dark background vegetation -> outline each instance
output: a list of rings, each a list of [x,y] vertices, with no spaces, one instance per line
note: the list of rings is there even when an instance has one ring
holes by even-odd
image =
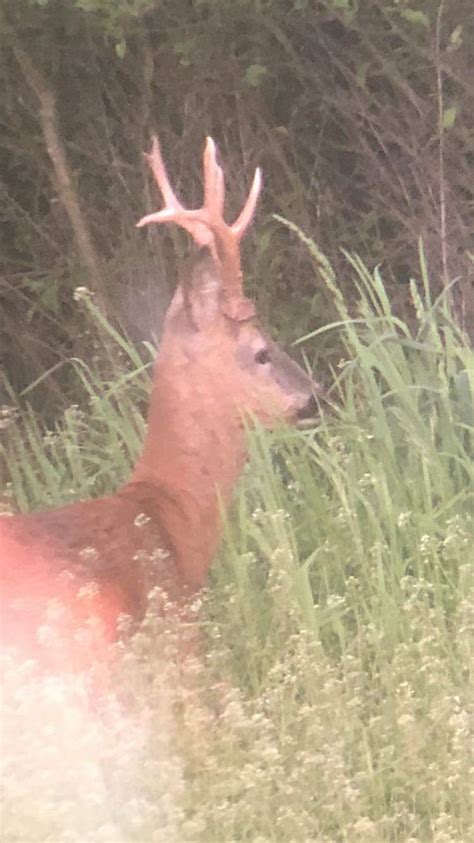
[[[0,80],[3,101],[0,146],[0,309],[0,353],[4,372],[2,402],[12,404],[12,396],[42,378],[26,398],[47,417],[77,398],[77,386],[67,360],[74,355],[90,360],[95,346],[73,291],[87,285],[109,317],[138,342],[156,332],[188,245],[180,235],[157,228],[138,232],[134,222],[160,203],[141,156],[153,132],[159,132],[172,178],[187,203],[200,203],[202,143],[206,133],[217,139],[225,165],[230,209],[236,211],[248,189],[254,166],[262,165],[266,186],[257,222],[245,245],[247,278],[263,318],[288,342],[332,318],[331,306],[302,243],[271,217],[274,212],[294,222],[319,245],[335,265],[341,287],[351,284],[342,249],[358,252],[370,267],[379,263],[395,307],[410,318],[409,279],[418,275],[418,238],[424,242],[434,296],[456,279],[451,293],[459,321],[473,331],[474,71],[474,13],[469,0],[150,0],[0,0]],[[335,351],[321,341],[317,351],[323,362]]]

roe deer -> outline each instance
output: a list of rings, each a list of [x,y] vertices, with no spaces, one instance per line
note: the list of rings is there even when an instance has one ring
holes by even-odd
[[[227,505],[246,458],[244,418],[248,413],[269,427],[281,421],[291,422],[314,412],[319,386],[256,325],[254,304],[243,293],[239,243],[252,218],[262,184],[258,169],[245,206],[233,226],[224,222],[224,179],[213,141],[208,137],[204,153],[204,203],[199,210],[187,210],[180,204],[170,185],[156,137],[148,160],[164,200],[164,209],[141,218],[138,227],[154,223],[175,223],[188,231],[201,250],[188,279],[179,285],[166,316],[160,349],[156,360],[145,444],[129,481],[110,496],[63,506],[49,511],[5,517],[0,520],[2,615],[4,637],[18,645],[32,646],[50,599],[59,598],[66,606],[68,635],[98,616],[106,640],[115,638],[117,616],[123,612],[138,620],[143,615],[149,590],[157,583],[178,602],[203,585],[221,536],[221,502]]]

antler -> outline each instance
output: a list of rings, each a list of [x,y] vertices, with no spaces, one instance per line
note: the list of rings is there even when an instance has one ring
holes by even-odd
[[[261,170],[257,168],[248,198],[236,221],[231,226],[226,223],[223,216],[225,193],[224,174],[216,159],[216,146],[212,138],[207,137],[203,158],[204,182],[204,202],[201,208],[193,210],[184,208],[179,201],[171,187],[161,153],[158,137],[153,137],[151,153],[146,156],[163,197],[165,205],[161,211],[144,216],[136,225],[140,227],[153,223],[176,223],[188,231],[199,246],[209,248],[214,259],[220,266],[222,275],[224,304],[228,316],[240,320],[249,318],[254,315],[254,304],[246,299],[243,292],[240,256],[240,241],[251,222],[261,188]]]

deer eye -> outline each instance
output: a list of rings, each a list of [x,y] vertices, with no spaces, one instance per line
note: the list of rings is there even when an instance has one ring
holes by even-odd
[[[261,349],[256,353],[255,358],[255,362],[261,365],[265,365],[265,364],[270,362],[270,357],[269,353],[267,349]]]

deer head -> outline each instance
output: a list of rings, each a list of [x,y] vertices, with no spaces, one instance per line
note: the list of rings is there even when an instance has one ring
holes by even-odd
[[[164,209],[143,217],[138,224],[138,228],[153,223],[175,223],[187,230],[202,251],[187,278],[178,287],[165,321],[162,344],[157,362],[156,380],[166,384],[166,395],[176,391],[189,392],[189,384],[210,406],[211,413],[221,414],[225,405],[240,413],[251,413],[269,427],[282,420],[292,422],[315,411],[315,398],[321,391],[319,386],[261,330],[257,323],[254,304],[244,294],[240,255],[240,241],[252,220],[262,183],[260,169],[256,170],[249,196],[236,221],[228,225],[223,218],[225,191],[223,172],[216,159],[216,146],[211,138],[207,138],[203,159],[204,181],[204,201],[201,208],[194,210],[184,208],[171,188],[157,138],[154,138],[151,152],[147,157],[165,203]],[[189,394],[180,396],[180,404],[190,400]]]

